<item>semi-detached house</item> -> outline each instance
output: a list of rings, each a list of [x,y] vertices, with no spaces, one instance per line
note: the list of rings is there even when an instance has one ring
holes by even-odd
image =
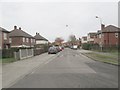
[[[10,48],[11,41],[9,37],[9,33],[11,33],[5,29],[1,27],[0,28],[0,49],[6,49]]]
[[[42,36],[38,33],[36,33],[36,35],[34,37],[36,41],[36,45],[41,44],[48,44],[48,40]]]
[[[112,25],[108,25],[110,26],[103,27],[103,29],[98,31],[97,34],[94,39],[94,43],[107,47],[116,46],[120,45],[120,37],[119,39],[120,33],[120,28],[117,27]]]
[[[12,48],[17,47],[19,48],[20,47],[34,47],[35,43],[35,38],[21,29],[20,26],[18,29],[17,26],[14,26],[14,28],[11,32],[10,30],[9,36],[11,40],[11,47],[14,47]]]

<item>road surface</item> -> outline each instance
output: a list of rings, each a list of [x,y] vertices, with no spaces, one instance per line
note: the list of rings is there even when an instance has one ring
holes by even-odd
[[[116,66],[103,63],[92,60],[84,56],[77,50],[66,49],[54,56],[58,56],[57,57],[41,66],[40,66],[35,70],[31,73],[18,81],[13,85],[9,88],[117,88],[118,86],[118,67]]]

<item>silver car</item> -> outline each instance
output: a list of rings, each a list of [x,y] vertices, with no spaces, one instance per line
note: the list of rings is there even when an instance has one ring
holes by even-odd
[[[50,47],[48,50],[48,54],[55,54],[59,51],[55,48],[57,47]]]

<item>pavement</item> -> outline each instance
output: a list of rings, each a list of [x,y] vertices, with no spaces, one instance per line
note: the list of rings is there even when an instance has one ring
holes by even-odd
[[[2,65],[2,73],[1,77],[2,75],[2,81],[1,79],[2,83],[2,88],[7,88],[9,87],[22,78],[26,76],[30,73],[36,69],[36,68],[48,63],[49,62],[56,56],[54,55],[49,55],[46,53],[44,54],[30,58],[18,61],[13,63],[7,64]]]
[[[21,61],[19,62],[14,62],[17,64],[12,64],[4,66],[2,67],[4,68],[3,73],[3,78],[4,86],[6,86],[10,88],[117,88],[118,86],[118,67],[116,66],[107,64],[100,62],[95,61],[85,56],[80,53],[81,51],[76,50],[72,50],[67,48],[67,49],[64,50],[56,55],[48,55],[44,54],[30,59]],[[20,75],[22,75],[24,76],[18,79],[17,78],[21,76]],[[27,75],[23,75],[23,73],[27,73]],[[31,69],[31,67],[33,68],[34,66],[34,69]],[[7,74],[11,74],[10,76]],[[13,77],[15,78],[13,81]],[[88,51],[83,51],[86,52]],[[28,63],[29,61],[29,65]]]

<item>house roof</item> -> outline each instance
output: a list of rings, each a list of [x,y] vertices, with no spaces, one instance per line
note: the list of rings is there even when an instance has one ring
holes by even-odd
[[[35,33],[37,34],[33,37],[37,40],[42,40],[49,41],[47,39],[43,37],[38,33]]]
[[[10,32],[5,29],[1,27],[0,26],[0,31],[8,33]]]
[[[82,38],[87,38],[87,36],[83,36]]]
[[[12,37],[21,37],[34,38],[34,37],[24,31],[20,29],[15,29],[11,31],[10,30],[9,36]]]
[[[98,33],[94,32],[90,32],[92,33],[88,33],[88,35],[93,36],[94,36]]]
[[[101,31],[104,32],[120,32],[120,28],[117,27],[112,25],[110,25],[106,27]]]

